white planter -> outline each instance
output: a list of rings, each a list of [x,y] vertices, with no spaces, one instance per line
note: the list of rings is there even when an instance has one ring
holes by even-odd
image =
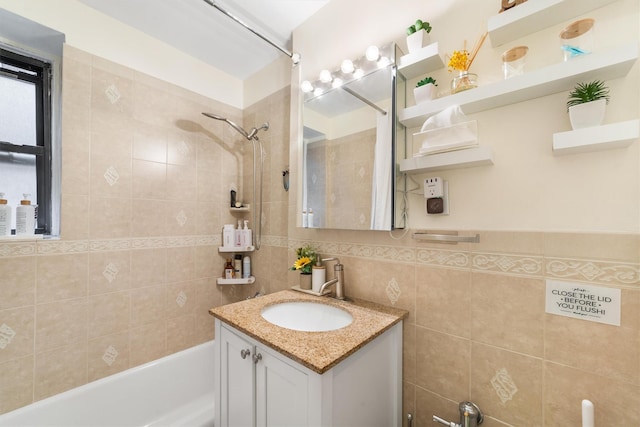
[[[429,44],[430,38],[428,33],[424,30],[420,30],[408,36],[407,37],[407,42],[408,52],[411,53],[415,52],[419,50],[423,47]]]
[[[601,99],[599,100],[580,104],[569,107],[569,115],[571,124],[573,129],[577,129],[597,126],[601,125],[604,119],[606,103],[606,99]]]
[[[428,84],[414,88],[414,97],[417,105],[418,104],[430,101],[436,98],[437,88],[432,82]]]

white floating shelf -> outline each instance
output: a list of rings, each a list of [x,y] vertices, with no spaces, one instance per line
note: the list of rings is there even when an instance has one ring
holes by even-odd
[[[399,72],[408,80],[421,76],[438,69],[444,67],[444,63],[440,54],[439,55],[438,43],[436,42],[424,47],[418,51],[400,57],[397,66]]]
[[[517,5],[506,11],[490,17],[487,23],[488,31],[492,46],[496,47],[527,35],[563,22],[570,19],[613,2],[617,0],[530,0],[524,3]]]
[[[400,171],[408,173],[418,173],[449,169],[464,168],[493,164],[492,150],[488,147],[475,147],[472,148],[430,155],[421,156],[405,159],[400,161]]]
[[[255,250],[255,246],[234,247],[236,246],[232,247],[219,247],[218,251],[221,253],[225,253],[244,252],[252,252]]]
[[[470,114],[511,104],[541,97],[572,89],[577,82],[597,79],[602,80],[609,80],[626,76],[638,57],[638,46],[635,42],[619,47],[606,50],[599,53],[594,53],[539,69],[514,77],[452,95],[447,96],[414,106],[399,110],[399,119],[402,124],[409,128],[421,126],[427,118],[453,105],[460,105],[465,114]]]
[[[553,134],[553,150],[554,154],[559,155],[572,154],[620,148],[626,148],[640,137],[640,120],[631,120],[628,121],[558,133]]]
[[[253,284],[255,281],[255,277],[252,276],[248,278],[231,279],[219,278],[217,278],[217,284],[220,285],[236,285]]]

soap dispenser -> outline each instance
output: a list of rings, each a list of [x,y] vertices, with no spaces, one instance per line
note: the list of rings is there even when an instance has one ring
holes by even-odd
[[[11,206],[7,205],[7,201],[4,197],[4,193],[0,193],[0,236],[11,235],[12,217],[12,211]]]
[[[241,234],[242,242],[242,246],[245,248],[252,246],[252,230],[248,228],[248,220],[244,220],[244,227]]]
[[[326,267],[322,263],[320,256],[318,255],[316,263],[312,268],[312,291],[318,293],[319,293],[322,286],[326,280]]]
[[[25,193],[23,196],[24,198],[16,209],[16,235],[35,235],[35,207],[29,199],[30,195]]]

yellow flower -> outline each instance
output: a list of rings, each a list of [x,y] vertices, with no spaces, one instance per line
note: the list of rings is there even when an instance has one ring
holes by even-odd
[[[308,257],[302,257],[298,259],[297,259],[293,266],[295,270],[299,270],[310,264],[311,264],[312,260]]]
[[[462,71],[467,71],[470,65],[469,60],[468,62],[469,56],[469,52],[465,50],[460,51],[454,50],[450,58],[448,63],[449,71],[455,70]]]

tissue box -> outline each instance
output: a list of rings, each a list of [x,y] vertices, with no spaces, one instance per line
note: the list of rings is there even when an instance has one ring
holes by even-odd
[[[444,127],[429,130],[413,134],[413,147],[420,147],[414,157],[462,149],[478,145],[477,132],[477,120],[472,120]]]

